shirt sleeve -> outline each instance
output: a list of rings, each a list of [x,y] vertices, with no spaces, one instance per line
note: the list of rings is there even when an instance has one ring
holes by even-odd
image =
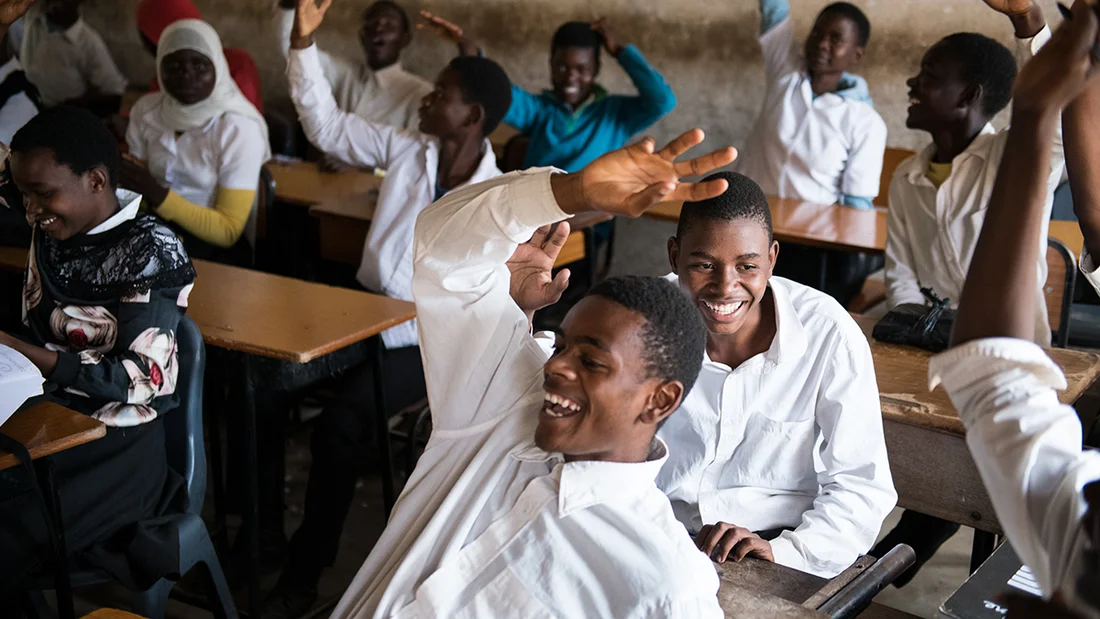
[[[822,379],[815,414],[817,428],[820,433],[817,454],[822,466],[817,476],[820,489],[811,509],[803,514],[801,522],[794,531],[786,531],[772,542],[773,555],[778,563],[826,578],[832,578],[848,567],[873,545],[883,521],[896,504],[897,497],[892,480],[884,437],[880,403],[872,356],[866,339],[854,323],[840,331],[827,356],[831,361]]]
[[[412,282],[428,396],[432,404],[433,428],[437,431],[475,430],[493,425],[503,413],[514,409],[520,400],[540,388],[545,357],[529,331],[527,317],[509,295],[510,275],[506,263],[519,243],[527,241],[538,227],[569,218],[557,205],[550,186],[550,170],[546,168],[513,173],[452,192],[423,211],[418,219],[415,237],[415,268]]]
[[[790,9],[788,0],[760,0],[761,21],[760,30],[761,35],[765,35],[789,17]]]
[[[84,30],[86,36],[84,48],[84,72],[89,84],[100,94],[120,96],[125,92],[127,85],[127,80],[115,62],[100,35],[89,27]]]
[[[89,340],[112,338],[115,343],[106,354],[90,348],[78,353],[59,352],[56,368],[49,378],[59,386],[97,400],[102,400],[107,403],[93,415],[108,425],[133,425],[155,418],[161,398],[171,398],[175,392],[178,374],[178,360],[175,331],[184,312],[191,286],[157,289],[124,300],[118,305],[117,333],[85,333]],[[102,308],[69,308],[78,311],[94,311]],[[103,321],[88,321],[94,325]]]
[[[314,46],[319,63],[326,79],[339,94],[340,89],[351,84],[358,72],[355,66],[345,59],[338,56],[334,56]],[[273,22],[274,35],[277,39],[277,46],[284,58],[289,60],[290,52],[290,38],[294,23],[295,9],[283,9],[277,5]]]
[[[291,95],[307,138],[318,149],[351,165],[388,168],[395,143],[416,141],[414,135],[392,127],[372,122],[340,109],[333,97],[332,90],[321,69],[316,44],[305,49],[291,51],[288,66],[288,74]]]
[[[521,133],[529,134],[544,116],[546,104],[536,96],[513,84],[511,88],[512,102],[502,122],[515,128]]]
[[[879,195],[884,153],[886,145],[887,129],[884,121],[868,107],[865,111],[869,114],[855,131],[852,137],[852,146],[848,154],[848,160],[841,181],[840,193],[855,196],[868,196],[872,199]]]
[[[1097,267],[1093,259],[1086,249],[1082,253],[1079,266],[1082,273],[1099,295],[1100,293],[1100,267]]]
[[[942,383],[967,429],[967,443],[1007,537],[1024,563],[1032,570],[1045,595],[1049,597],[1068,579],[1083,547],[1078,527],[1087,507],[1081,492],[1084,485],[1100,478],[1100,452],[1082,450],[1082,433],[1079,419],[1071,407],[1060,404],[1055,391],[1067,387],[1062,372],[1039,347],[1030,342],[1003,338],[976,340],[931,358],[929,369],[930,387]]]
[[[141,129],[142,122],[138,121],[142,114],[143,106],[140,99],[132,108],[125,137],[130,156],[142,161],[148,161],[148,153]]]
[[[617,60],[640,94],[630,97],[623,97],[623,103],[620,109],[620,122],[628,135],[632,135],[642,131],[675,109],[677,102],[675,95],[669,85],[658,71],[650,65],[637,47],[633,45],[627,45],[620,51]]]
[[[885,278],[887,301],[887,306],[890,310],[899,305],[909,303],[925,303],[915,271],[915,260],[912,248],[912,239],[909,239],[905,222],[905,205],[899,190],[899,184],[906,181],[895,175],[890,188],[890,206],[887,210],[888,228],[885,255]]]
[[[240,238],[244,232],[254,204],[257,189],[229,189],[220,187],[217,191],[213,208],[209,208],[188,201],[172,190],[163,203],[156,209],[156,213],[166,220],[177,224],[200,239],[215,246],[225,248],[232,247]]]
[[[773,28],[761,35],[759,41],[762,49],[767,83],[769,87],[773,85],[782,77],[794,71],[799,70],[799,56],[795,49],[795,41],[792,21],[788,16],[776,24]]]

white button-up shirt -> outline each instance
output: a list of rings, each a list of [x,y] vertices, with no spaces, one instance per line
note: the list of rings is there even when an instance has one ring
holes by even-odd
[[[10,144],[13,135],[38,113],[38,108],[25,92],[20,91],[9,97],[0,110],[0,143]],[[0,67],[0,84],[15,72],[24,71],[17,58],[12,57]]]
[[[328,81],[340,109],[353,113],[366,120],[392,126],[416,130],[419,124],[418,111],[422,98],[435,89],[431,82],[407,71],[398,63],[374,72],[363,62],[356,62],[318,50],[317,55],[325,77]],[[293,28],[294,10],[277,9],[275,31],[279,39],[279,47],[286,55],[289,51],[291,32]],[[313,143],[317,148],[326,152],[320,145]]]
[[[716,597],[718,579],[710,560],[697,550],[654,481],[666,455],[666,446],[656,439],[646,463],[563,462],[560,455],[541,452],[532,441],[543,399],[543,366],[548,357],[529,332],[527,318],[510,297],[507,261],[518,244],[527,240],[537,227],[567,218],[554,201],[547,168],[504,176],[451,193],[422,213],[417,226],[415,292],[425,373],[433,421],[432,436],[394,509],[389,524],[333,614],[335,618],[614,617],[722,618]]]
[[[845,195],[872,198],[878,195],[887,131],[885,123],[872,106],[831,93],[814,97],[809,77],[802,68],[800,55],[796,52],[792,23],[789,17],[759,38],[763,51],[767,86],[763,108],[745,148],[745,156],[738,159],[737,169],[758,183],[766,194],[826,204],[836,203]]]
[[[874,364],[866,337],[847,312],[831,297],[789,280],[773,276],[769,282],[776,307],[777,333],[768,351],[734,368],[706,358],[694,389],[659,431],[671,454],[657,481],[669,497],[677,516],[693,535],[703,526],[723,521],[756,531],[790,527],[771,543],[776,562],[823,577],[836,576],[872,546],[884,519],[897,502],[885,446]]]
[[[952,306],[957,306],[984,220],[1008,136],[1008,129],[997,132],[988,124],[966,149],[953,159],[951,174],[938,189],[925,177],[936,145],[930,144],[918,154],[899,165],[890,186],[885,273],[887,306],[892,308],[905,303],[926,303],[920,288],[931,287],[939,297],[950,299]],[[1046,251],[1049,220],[1053,202],[1053,193],[1062,178],[1064,159],[1060,128],[1054,143],[1037,258],[1038,278],[1035,294],[1037,317],[1035,341],[1044,345],[1050,343],[1050,329],[1042,289],[1047,277]],[[1045,28],[1032,39],[1018,39],[1016,54],[1022,66],[1050,37],[1050,28]]]
[[[1087,506],[1081,492],[1085,484],[1100,479],[1100,451],[1082,451],[1082,428],[1073,408],[1059,403],[1056,391],[1067,387],[1063,373],[1037,345],[1020,340],[997,338],[973,341],[933,357],[929,367],[930,387],[942,382],[967,429],[966,440],[1007,537],[1024,564],[1029,566],[1047,598],[1061,590],[1072,608],[1092,618],[1100,614],[1077,600],[1075,579],[1080,575],[1087,536],[1079,525]]]
[[[412,301],[413,251],[413,234],[417,215],[433,201],[438,171],[439,138],[370,121],[340,109],[323,77],[316,44],[305,50],[291,50],[288,68],[291,94],[307,137],[321,150],[351,165],[378,167],[387,171],[379,191],[378,200],[365,243],[357,279],[366,288],[394,298]],[[410,321],[384,331],[382,337],[388,349],[417,345],[416,321]],[[483,144],[483,155],[478,167],[464,186],[477,183],[500,175],[491,145],[487,138]]]
[[[46,17],[43,2],[31,9],[26,16],[25,34],[19,58],[29,79],[38,88],[44,105],[53,106],[82,97],[90,91],[105,95],[122,95],[127,87],[127,80],[115,63],[100,35],[81,18],[66,30],[52,30]]]
[[[209,208],[215,207],[218,189],[257,191],[261,169],[267,158],[268,148],[265,131],[258,121],[242,115],[227,113],[212,119],[201,127],[183,132],[179,136],[162,122],[154,103],[160,99],[159,95],[147,95],[138,100],[132,109],[126,137],[131,155],[145,162],[153,177],[168,184],[172,190],[191,203]],[[256,210],[254,206],[246,227],[246,237],[255,248],[255,224]]]

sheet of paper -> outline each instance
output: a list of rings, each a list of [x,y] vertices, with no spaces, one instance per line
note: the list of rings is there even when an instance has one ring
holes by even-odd
[[[41,394],[44,380],[39,370],[24,355],[9,347],[0,344],[0,426],[29,398]]]

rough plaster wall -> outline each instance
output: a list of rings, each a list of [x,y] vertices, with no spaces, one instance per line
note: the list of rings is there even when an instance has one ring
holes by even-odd
[[[542,89],[549,81],[547,55],[551,34],[563,21],[607,17],[623,41],[636,43],[671,84],[679,100],[678,108],[650,131],[659,139],[667,139],[690,127],[706,128],[710,145],[743,144],[761,104],[763,68],[756,40],[759,18],[756,0],[399,0],[412,16],[423,7],[459,22],[507,71],[513,80],[527,89]],[[859,72],[868,80],[876,106],[888,125],[890,146],[917,149],[928,142],[925,135],[905,129],[904,123],[907,100],[906,79],[915,73],[924,50],[945,35],[960,31],[978,31],[1012,46],[1013,34],[1007,19],[989,10],[980,0],[856,0],[872,21],[871,43]],[[262,70],[267,104],[289,111],[282,60],[270,28],[274,0],[195,0],[206,18],[220,31],[225,45],[248,48]],[[146,84],[154,72],[153,61],[139,45],[132,11],[138,0],[88,0],[84,9],[87,20],[102,33],[120,66],[135,84]],[[672,228],[651,222],[633,222],[621,227],[617,263],[656,272],[666,268],[651,243],[661,246]],[[336,0],[318,38],[326,50],[361,57],[356,37],[360,13],[370,0]],[[418,33],[403,59],[407,68],[431,79],[453,54],[453,47],[426,33]],[[806,35],[817,12],[831,0],[793,0],[792,12],[799,41]],[[606,63],[600,80],[612,91],[632,92],[629,81],[613,61]],[[1060,21],[1052,0],[1040,0],[1051,22]]]

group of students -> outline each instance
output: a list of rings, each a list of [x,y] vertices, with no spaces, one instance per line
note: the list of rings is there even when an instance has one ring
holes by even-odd
[[[772,234],[769,193],[864,208],[876,195],[886,132],[862,79],[847,72],[861,59],[871,31],[866,17],[850,3],[830,4],[818,17],[799,60],[786,2],[763,0],[761,38],[768,81],[763,114],[740,157],[731,147],[678,162],[704,135],[693,129],[659,150],[651,138],[622,149],[628,139],[670,112],[677,102],[669,86],[633,45],[621,45],[604,22],[565,24],[553,37],[550,90],[528,94],[454,24],[427,14],[428,26],[458,45],[459,53],[430,84],[399,65],[414,30],[403,9],[387,0],[366,7],[360,32],[366,64],[324,54],[312,40],[333,0],[280,0],[275,27],[286,51],[289,92],[308,140],[335,163],[386,170],[357,278],[364,289],[416,302],[417,321],[384,331],[387,397],[395,409],[428,396],[433,432],[381,536],[334,613],[339,617],[622,616],[721,617],[713,561],[738,560],[751,555],[824,577],[834,576],[863,554],[910,542],[924,561],[954,525],[912,513],[873,550],[883,520],[895,504],[873,364],[866,337],[840,304],[820,291],[772,275],[780,249]],[[0,342],[25,354],[57,388],[50,396],[107,424],[107,437],[55,457],[70,551],[137,588],[171,572],[174,534],[160,518],[179,492],[178,476],[165,464],[161,417],[178,404],[175,333],[196,279],[190,256],[245,262],[254,242],[256,179],[270,152],[253,63],[227,50],[189,2],[145,0],[137,10],[141,35],[157,56],[157,89],[134,105],[125,134],[127,155],[97,116],[70,106],[46,108],[14,131],[0,185],[3,206],[25,214],[32,227],[20,336],[0,332]],[[900,167],[891,186],[886,278],[891,303],[918,302],[921,286],[960,301],[954,349],[933,360],[931,375],[946,385],[970,431],[967,438],[1009,538],[1044,586],[1086,617],[1100,613],[1078,574],[1095,576],[1082,485],[1100,477],[1095,458],[1081,452],[1080,423],[1053,395],[1061,374],[1035,345],[1050,339],[1037,291],[1053,187],[1066,160],[1087,249],[1100,252],[1100,127],[1092,117],[1100,98],[1093,53],[1100,21],[1084,0],[1053,38],[1031,0],[984,0],[1013,21],[1025,70],[1018,76],[1011,52],[980,34],[954,34],[929,49],[912,81],[908,125],[931,133],[934,143]],[[366,364],[345,372],[340,395],[316,423],[304,518],[264,614],[300,616],[314,601],[322,570],[334,560],[375,414]],[[533,334],[533,313],[560,300],[570,274],[552,270],[574,214],[592,211],[635,217],[662,200],[684,200],[680,223],[666,247],[672,272],[665,278],[626,276],[603,280],[569,311],[557,332]],[[47,534],[31,494],[9,473],[0,477],[0,603],[33,573]],[[501,175],[487,137],[503,121],[530,137],[523,171]],[[637,96],[610,95],[596,83],[602,49],[616,58],[638,88]],[[11,41],[13,23],[26,12],[25,38],[33,34],[34,0],[0,0],[0,26]],[[50,37],[64,25],[72,0],[39,0]],[[1016,94],[1013,127],[998,133],[987,124]],[[112,94],[96,85],[52,103]],[[738,170],[682,182],[733,163]],[[1081,269],[1100,286],[1087,253]]]

